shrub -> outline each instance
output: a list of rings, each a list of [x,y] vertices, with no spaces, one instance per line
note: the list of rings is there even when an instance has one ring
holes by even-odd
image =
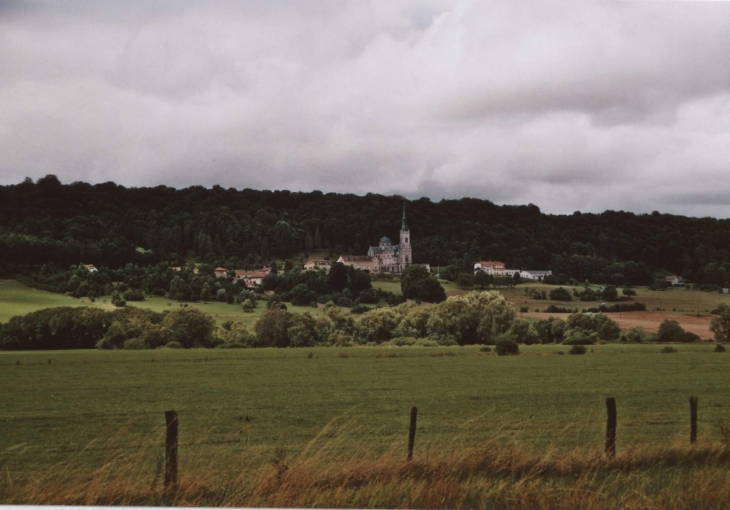
[[[511,355],[520,355],[519,345],[515,341],[508,339],[501,339],[497,341],[495,348],[496,353],[500,356]]]
[[[124,341],[123,346],[124,350],[134,350],[149,349],[148,345],[142,340],[138,338],[133,338]]]
[[[620,341],[624,343],[641,343],[644,339],[644,334],[642,328],[638,326],[634,326],[621,335]]]
[[[410,337],[396,337],[398,338],[394,338],[388,342],[392,345],[399,346],[411,346],[416,344],[417,340],[416,338]]]
[[[677,349],[674,348],[670,346],[666,346],[659,352],[664,353],[674,353],[678,352]]]
[[[671,320],[666,319],[660,324],[656,338],[657,342],[662,342],[679,341],[681,336],[684,331],[677,321]]]
[[[726,352],[726,348],[722,345],[720,344],[716,344],[714,351],[714,352],[718,352],[720,353],[722,352]]]
[[[482,345],[479,349],[480,352],[492,352],[492,348],[491,347],[486,345]]]
[[[337,306],[351,308],[355,306],[355,304],[353,300],[345,296],[341,296],[337,298],[335,302]]]
[[[582,330],[571,330],[568,334],[562,344],[569,345],[592,345],[596,343],[596,334],[594,333],[590,334]]]
[[[569,291],[562,287],[558,287],[558,288],[551,290],[549,295],[551,300],[558,301],[573,301]]]
[[[129,301],[144,301],[145,299],[144,293],[140,290],[127,290],[124,294],[124,300]]]
[[[581,355],[586,353],[587,351],[586,347],[582,345],[573,345],[569,351],[568,350],[568,354],[575,355]]]
[[[543,311],[546,313],[572,313],[574,309],[567,307],[559,307],[555,305],[550,305]]]
[[[429,339],[418,339],[415,345],[423,347],[435,347],[439,345],[437,342]]]
[[[351,313],[356,314],[361,314],[366,312],[370,309],[369,308],[363,305],[359,304],[351,308]]]
[[[182,348],[182,344],[180,342],[176,341],[170,341],[164,346],[167,348],[175,349],[179,349]]]

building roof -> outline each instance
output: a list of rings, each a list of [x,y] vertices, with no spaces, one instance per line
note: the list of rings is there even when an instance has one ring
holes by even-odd
[[[380,244],[391,244],[391,240],[386,236],[383,236],[380,240]]]
[[[227,271],[227,269],[222,267],[218,267],[213,270],[217,272],[220,271]]]
[[[261,278],[265,277],[268,273],[264,271],[260,270],[249,271],[243,270],[236,270],[236,276],[239,278]]]
[[[480,261],[479,264],[483,265],[481,266],[489,265],[493,266],[495,265],[499,265],[503,266],[505,265],[503,262],[499,261]]]
[[[373,253],[377,255],[382,254],[391,253],[395,254],[398,253],[399,247],[399,245],[387,245],[389,246],[377,247],[370,247],[370,249]]]
[[[542,274],[546,275],[549,273],[551,273],[551,271],[545,270],[523,270],[523,272],[540,275]]]
[[[341,257],[344,261],[357,262],[367,262],[371,261],[371,257],[367,255],[342,255]]]

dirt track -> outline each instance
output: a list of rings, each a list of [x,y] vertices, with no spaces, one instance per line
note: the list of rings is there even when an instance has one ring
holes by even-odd
[[[656,333],[661,322],[666,319],[674,320],[678,321],[683,328],[688,331],[698,335],[703,339],[713,339],[713,334],[709,329],[712,317],[708,316],[698,317],[694,315],[687,315],[675,313],[657,312],[624,312],[620,313],[608,313],[607,315],[617,322],[622,329],[627,329],[634,326],[640,326],[645,332]],[[564,314],[538,313],[531,312],[520,314],[524,317],[528,317],[540,319],[546,319],[551,316],[564,319],[568,316]]]

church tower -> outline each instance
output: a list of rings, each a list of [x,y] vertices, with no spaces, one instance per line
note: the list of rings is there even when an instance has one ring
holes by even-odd
[[[405,271],[406,267],[412,264],[412,253],[410,232],[407,224],[405,212],[405,204],[404,202],[403,211],[402,224],[400,232],[399,259],[400,272]]]

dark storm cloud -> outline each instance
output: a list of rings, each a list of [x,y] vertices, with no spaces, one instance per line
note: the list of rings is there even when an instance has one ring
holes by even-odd
[[[0,183],[10,183],[55,172],[64,182],[113,180],[128,185],[214,185],[276,189],[393,193],[435,199],[471,196],[503,203],[534,203],[547,212],[618,209],[730,217],[730,202],[718,194],[730,169],[730,65],[729,2],[525,1],[275,2],[95,1],[0,2]]]

